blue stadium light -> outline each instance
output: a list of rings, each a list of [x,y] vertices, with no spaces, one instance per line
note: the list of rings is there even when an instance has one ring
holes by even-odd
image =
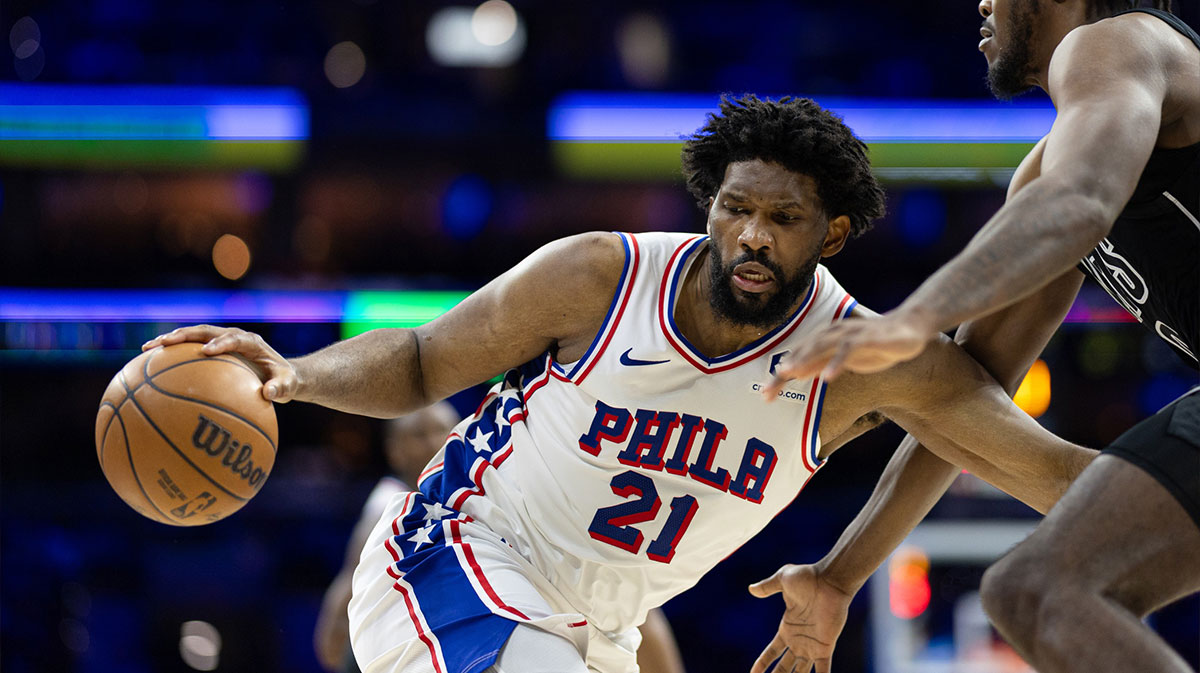
[[[32,288],[0,288],[0,322],[297,322],[338,322],[343,319],[349,293],[338,291],[288,291],[152,290],[67,290]]]
[[[1035,142],[1048,132],[1054,118],[1054,108],[1048,103],[1005,103],[990,101],[953,101],[910,99],[883,99],[815,96],[814,100],[841,117],[865,142],[984,143]],[[597,142],[677,142],[703,125],[708,114],[716,110],[717,95],[636,93],[604,93],[576,92],[562,95],[552,103],[548,113],[547,135],[552,141]]]
[[[930,188],[914,188],[904,192],[899,200],[898,227],[901,238],[908,247],[914,249],[921,249],[933,246],[942,238],[948,221],[946,200],[942,191]]]
[[[442,198],[442,226],[455,240],[469,240],[474,238],[484,229],[493,207],[493,198],[490,185],[479,175],[468,174],[457,178],[449,184]]]
[[[53,84],[0,83],[0,140],[210,140],[302,141],[309,137],[309,110],[304,98],[295,90],[287,88],[241,88],[188,86],[114,85],[110,86]]]

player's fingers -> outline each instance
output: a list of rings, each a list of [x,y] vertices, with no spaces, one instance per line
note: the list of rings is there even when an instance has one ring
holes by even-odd
[[[296,382],[294,376],[277,376],[266,381],[262,388],[262,394],[265,400],[280,403],[286,403],[292,400],[295,393]]]
[[[256,339],[254,334],[238,329],[230,329],[220,334],[215,336],[202,346],[202,351],[208,355],[215,355],[225,353],[237,353],[252,359],[259,357],[262,353],[262,342]]]
[[[777,375],[763,387],[761,395],[768,402],[772,402],[776,398],[788,379],[783,378]]]
[[[820,377],[827,382],[835,380],[842,370],[851,351],[851,347],[847,342],[843,342],[837,346],[833,354],[820,371]]]
[[[809,378],[821,370],[828,358],[828,353],[811,345],[810,346],[789,356],[776,368],[774,378],[763,388],[763,397],[769,401],[774,400],[782,390],[787,381],[797,379]]]
[[[753,664],[750,673],[766,673],[772,664],[787,650],[778,634],[777,633],[774,638],[760,654]],[[776,668],[776,670],[785,670]]]
[[[782,583],[780,577],[782,568],[768,578],[752,584],[748,587],[751,594],[759,598],[765,598],[781,591],[782,589]]]
[[[148,341],[142,345],[143,352],[159,346],[172,345],[185,342],[207,342],[228,329],[211,325],[198,325],[178,328]]]
[[[832,656],[827,657],[815,660],[815,673],[831,673],[832,669]]]

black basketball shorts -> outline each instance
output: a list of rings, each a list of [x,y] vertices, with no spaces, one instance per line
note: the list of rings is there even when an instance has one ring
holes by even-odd
[[[1171,492],[1200,528],[1200,386],[1168,405],[1153,416],[1139,423],[1116,439],[1102,452],[1120,457],[1142,468]]]

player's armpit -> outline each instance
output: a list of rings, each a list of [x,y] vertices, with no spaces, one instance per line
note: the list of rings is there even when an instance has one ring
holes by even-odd
[[[821,446],[820,457],[822,461],[835,451],[854,439],[888,422],[888,418],[880,411],[871,411],[859,417],[849,428],[827,441],[822,441]]]
[[[883,373],[877,382],[880,395],[891,398],[883,401],[881,409],[939,457],[964,468],[1043,513],[1049,510],[1076,477],[1096,455],[1096,451],[1075,445],[1052,434],[1015,406],[994,379],[948,338],[929,348],[920,358]]]

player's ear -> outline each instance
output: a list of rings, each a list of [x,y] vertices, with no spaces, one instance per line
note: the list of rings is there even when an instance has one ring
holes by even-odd
[[[715,197],[711,196],[708,199],[706,210],[706,231],[710,238],[712,234],[711,225],[711,212],[715,201]]]
[[[822,248],[821,253],[821,257],[829,257],[834,255],[841,250],[849,236],[850,230],[850,218],[845,215],[841,215],[829,220],[827,232]]]

